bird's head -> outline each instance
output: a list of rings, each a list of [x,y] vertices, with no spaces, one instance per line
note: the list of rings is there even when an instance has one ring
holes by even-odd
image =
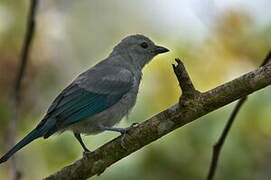
[[[166,48],[161,46],[155,45],[155,43],[148,38],[146,36],[137,34],[138,35],[131,35],[126,37],[118,44],[114,47],[112,54],[115,54],[123,56],[127,60],[131,61],[131,63],[132,63],[139,68],[143,68],[145,64],[146,64],[157,55],[163,53],[170,51]]]

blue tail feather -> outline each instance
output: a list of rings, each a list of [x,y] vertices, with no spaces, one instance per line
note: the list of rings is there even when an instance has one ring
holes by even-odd
[[[26,136],[20,141],[12,148],[3,156],[0,159],[0,164],[8,160],[12,155],[25,146],[34,140],[42,136],[43,134],[43,128],[36,128],[33,130]]]

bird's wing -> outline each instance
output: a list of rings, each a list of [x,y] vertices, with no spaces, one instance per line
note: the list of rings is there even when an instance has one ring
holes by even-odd
[[[47,126],[50,127],[45,136],[46,138],[55,132],[60,129],[68,126],[93,115],[103,111],[111,106],[117,102],[132,88],[133,84],[133,76],[131,72],[125,69],[121,68],[114,68],[110,67],[108,68],[94,68],[87,71],[79,76],[74,82],[61,92],[61,94],[54,100],[52,104],[49,108],[47,113],[43,121],[40,125],[41,126],[47,122]]]

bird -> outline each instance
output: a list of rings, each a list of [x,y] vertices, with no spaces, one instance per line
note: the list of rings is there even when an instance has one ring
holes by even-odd
[[[113,131],[125,134],[128,128],[119,128],[114,126],[120,122],[123,117],[127,116],[136,103],[137,96],[142,76],[142,70],[153,58],[159,54],[166,53],[169,49],[157,45],[147,37],[141,34],[136,34],[127,36],[118,43],[113,49],[109,56],[81,74],[72,81],[54,100],[41,120],[33,130],[29,133],[6,153],[0,159],[0,164],[6,161],[18,151],[33,141],[42,137],[45,139],[56,133],[60,133],[67,130],[72,131],[74,136],[83,148],[83,152],[90,152],[82,140],[81,134],[88,135],[94,135],[106,131]]]

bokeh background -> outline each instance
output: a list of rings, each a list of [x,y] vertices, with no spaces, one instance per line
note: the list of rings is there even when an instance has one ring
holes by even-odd
[[[177,102],[180,94],[179,88],[171,67],[175,57],[180,57],[184,62],[197,88],[202,91],[208,90],[217,86],[255,68],[259,65],[271,46],[271,0],[203,0],[164,0],[148,1],[144,0],[130,1],[116,0],[112,1],[98,0],[47,0],[40,1],[37,18],[37,30],[26,75],[23,84],[22,100],[16,138],[18,140],[24,136],[28,131],[35,127],[56,95],[77,75],[107,56],[111,51],[112,47],[128,34],[142,33],[148,36],[156,42],[171,49],[170,53],[155,58],[145,69],[137,103],[127,121],[123,122],[118,126],[127,126],[133,122],[141,122]],[[210,163],[212,147],[221,132],[234,104],[231,104],[169,134],[117,163],[108,169],[100,176],[92,179],[107,180],[156,180],[173,179],[196,180],[205,178]],[[223,149],[216,176],[217,180],[270,180],[271,173],[271,88],[269,87],[250,96],[248,101],[240,113]],[[0,150],[1,155],[8,149],[6,144],[8,124],[12,116],[9,104],[11,89],[15,74],[20,50],[25,29],[25,25],[29,4],[28,0],[13,1],[7,0],[0,0]],[[18,166],[22,173],[22,179],[39,179],[50,174],[81,157],[82,153],[81,147],[75,140],[69,131],[59,136],[54,136],[47,140],[37,140],[17,154]],[[92,151],[119,134],[106,132],[99,135],[84,137],[85,141]],[[9,179],[8,163],[0,166],[0,179]]]

